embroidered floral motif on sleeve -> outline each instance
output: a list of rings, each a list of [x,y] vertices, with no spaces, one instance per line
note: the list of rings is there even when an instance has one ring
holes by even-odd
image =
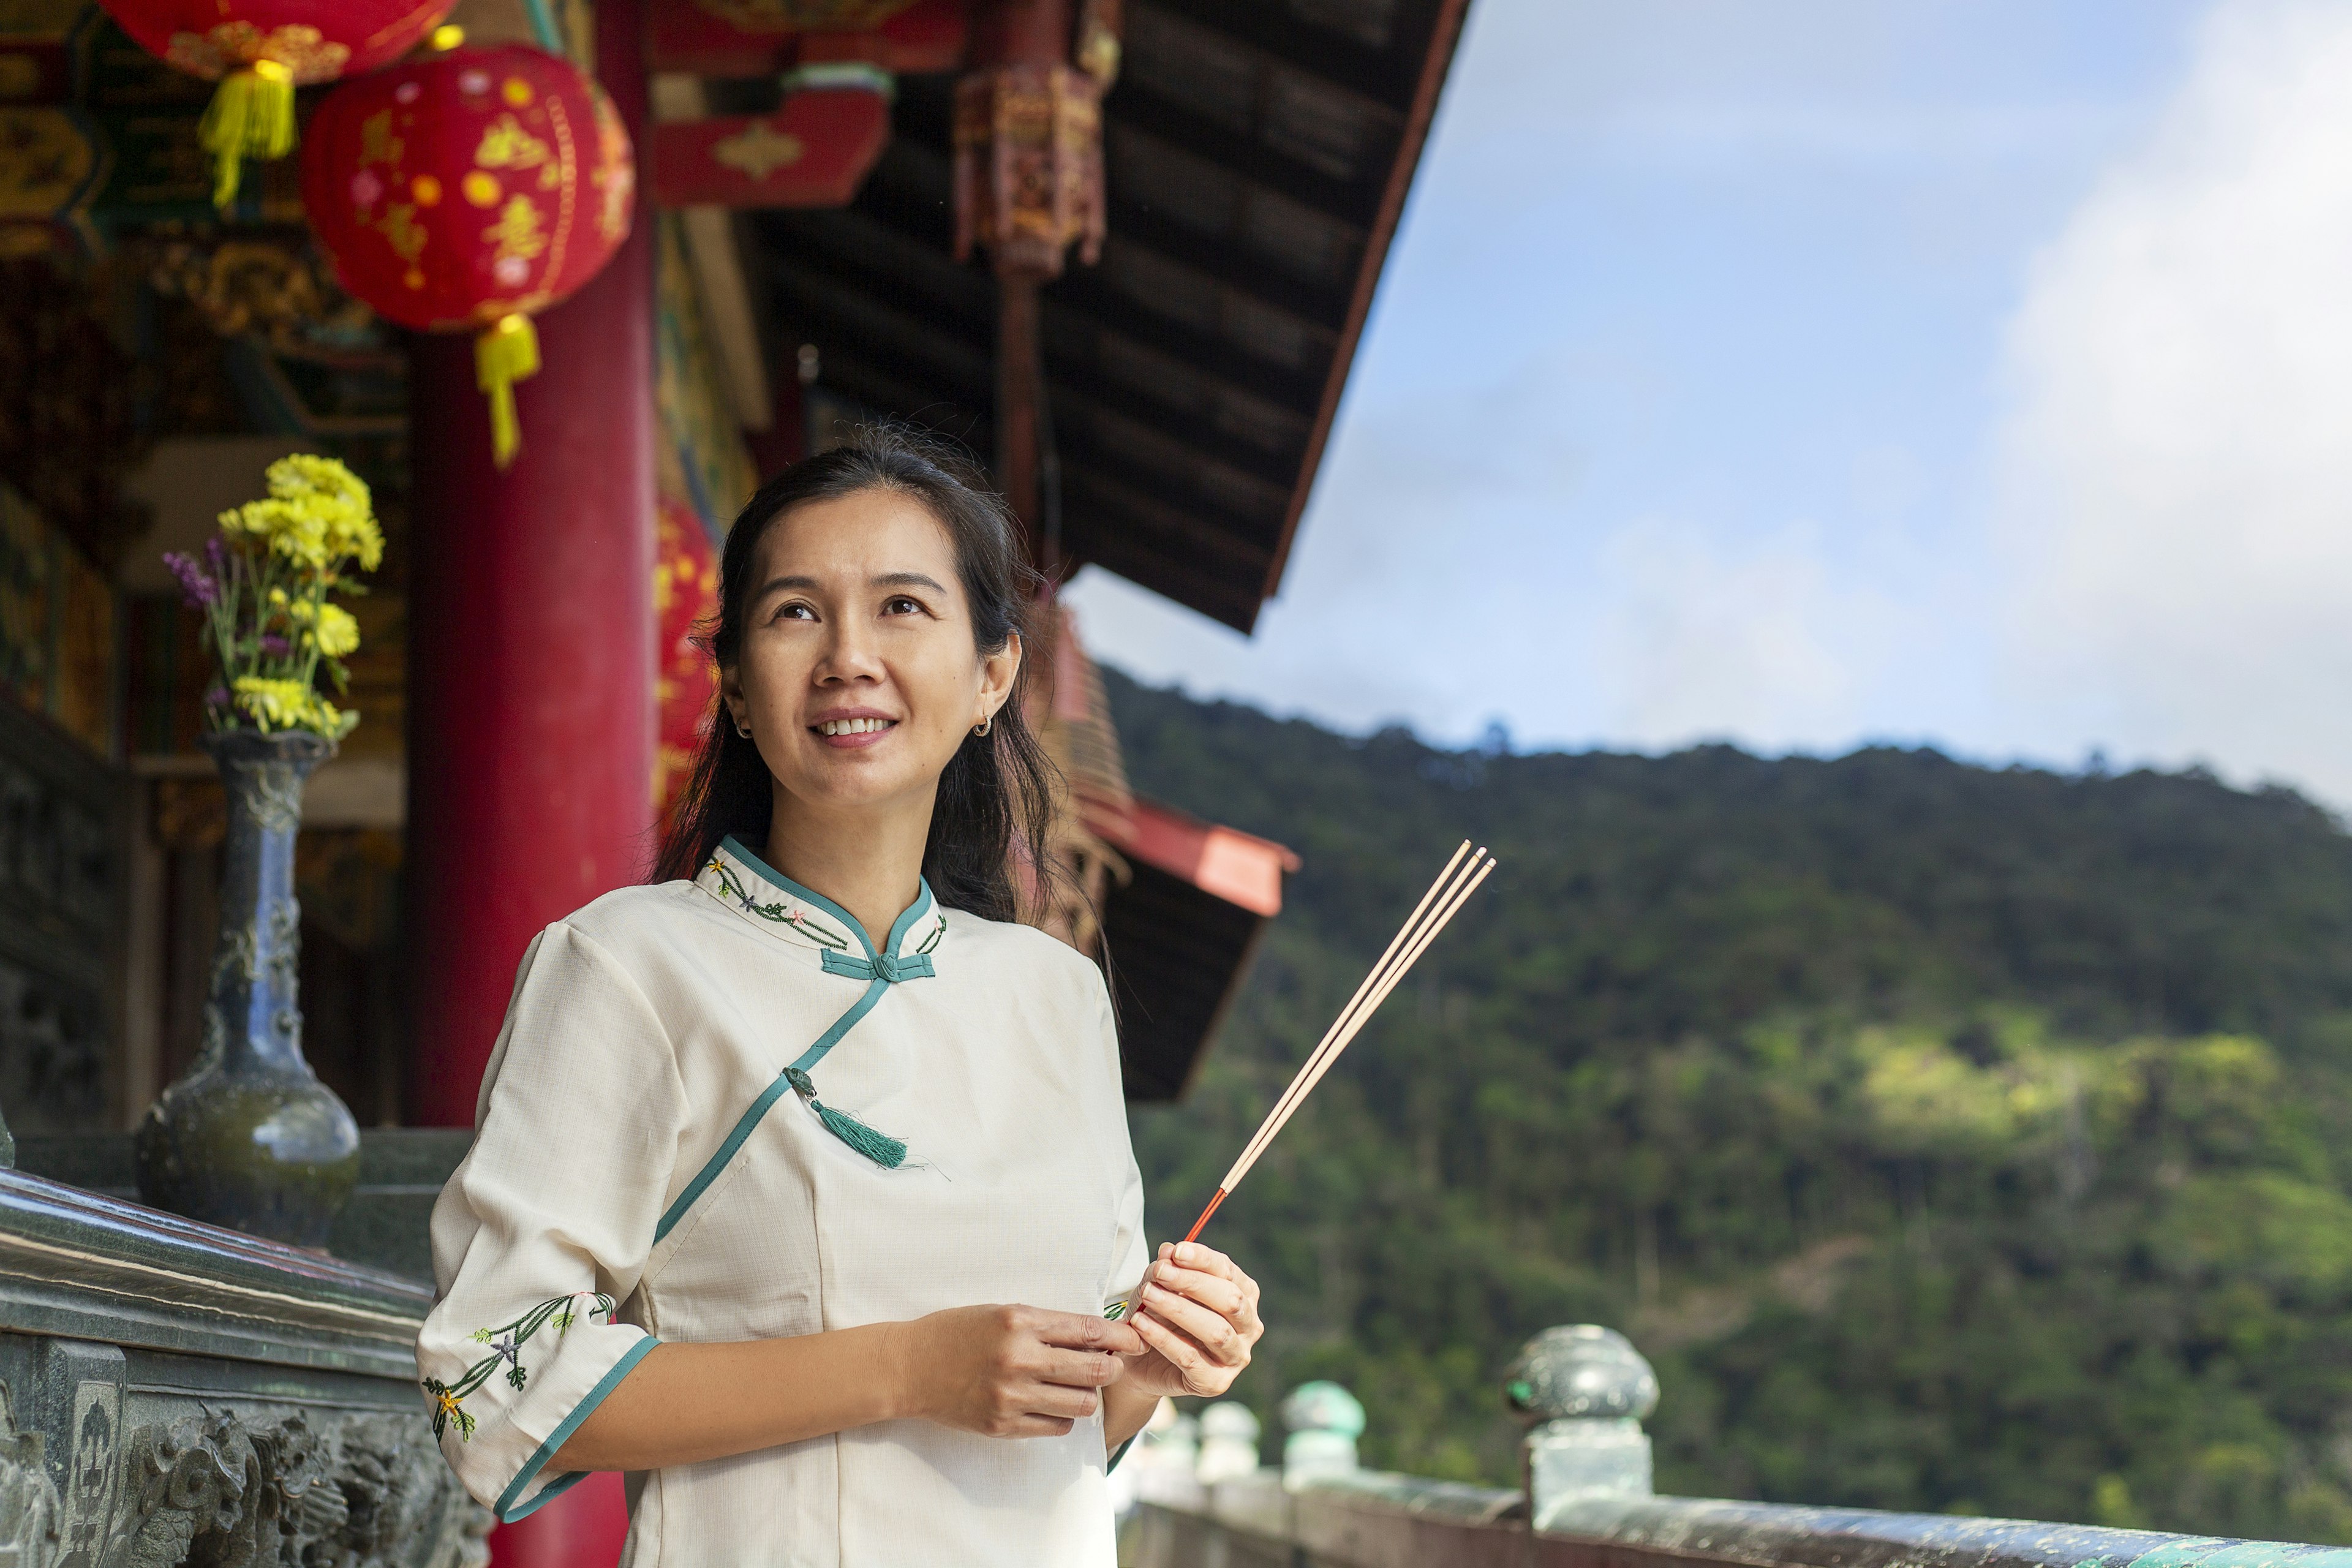
[[[463,1442],[470,1440],[478,1422],[463,1406],[463,1400],[480,1387],[502,1363],[509,1367],[504,1379],[518,1391],[526,1386],[527,1372],[521,1359],[522,1345],[542,1328],[552,1322],[559,1336],[571,1326],[577,1314],[571,1309],[575,1296],[562,1296],[544,1300],[511,1322],[476,1330],[469,1338],[492,1348],[489,1354],[472,1363],[454,1384],[427,1377],[421,1384],[433,1401],[432,1426],[437,1440],[454,1419]],[[594,1296],[592,1310],[611,1319],[616,1306],[612,1297],[600,1292]]]
[[[717,875],[725,891],[748,912],[774,923],[789,925],[826,948],[845,952],[850,945],[847,937],[833,930],[808,909],[789,898],[763,904],[758,901],[724,860],[715,857],[705,868]]]

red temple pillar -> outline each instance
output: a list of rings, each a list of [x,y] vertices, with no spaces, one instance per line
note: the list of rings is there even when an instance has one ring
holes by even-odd
[[[472,1126],[478,1084],[528,942],[545,925],[642,873],[651,847],[654,733],[652,577],[655,535],[652,219],[642,173],[633,234],[603,272],[571,300],[537,318],[543,368],[515,386],[523,445],[508,469],[496,468],[469,337],[418,334],[411,349],[413,563],[409,605],[406,873],[407,991],[411,1041],[405,1091],[407,1119],[416,1125]],[[604,0],[595,8],[598,73],[640,146],[646,112],[638,2]]]
[[[460,334],[414,337],[410,361],[413,546],[409,616],[405,921],[410,1046],[404,1099],[411,1124],[471,1127],[478,1086],[529,940],[545,925],[643,873],[651,847],[655,734],[653,577],[656,536],[652,216],[642,163],[633,235],[600,275],[571,300],[537,318],[543,368],[515,388],[523,444],[509,469],[495,468],[471,340]],[[600,1473],[490,1541],[497,1568],[594,1568],[615,1562],[628,1524],[620,1476]],[[646,112],[640,0],[601,0],[595,8],[597,72],[641,149]]]

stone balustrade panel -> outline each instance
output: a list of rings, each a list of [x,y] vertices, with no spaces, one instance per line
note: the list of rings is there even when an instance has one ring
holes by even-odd
[[[438,1452],[415,1378],[412,1345],[431,1293],[421,1282],[183,1220],[23,1173],[0,1170],[0,1563],[14,1568],[170,1568],[184,1562],[253,1568],[483,1568],[491,1516],[464,1494]]]

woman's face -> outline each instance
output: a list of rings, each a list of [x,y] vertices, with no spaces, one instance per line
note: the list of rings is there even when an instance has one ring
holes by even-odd
[[[896,489],[868,489],[844,498],[802,504],[771,525],[755,551],[738,665],[722,672],[722,696],[735,722],[747,723],[777,784],[799,803],[824,807],[929,806],[940,773],[972,728],[992,718],[1008,695],[1022,654],[1017,636],[994,656],[979,654],[949,531],[921,503]]]

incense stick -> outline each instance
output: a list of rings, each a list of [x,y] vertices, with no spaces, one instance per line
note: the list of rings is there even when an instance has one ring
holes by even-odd
[[[1184,1238],[1187,1243],[1196,1240],[1209,1220],[1383,1001],[1496,864],[1482,847],[1463,864],[1470,841],[1465,840],[1430,887],[1271,1110]],[[1155,1258],[1131,1295],[1115,1310],[1114,1316],[1131,1310],[1158,1262]]]
[[[1220,1188],[1228,1194],[1235,1187],[1297,1110],[1420,955],[1492,870],[1496,863],[1488,858],[1453,892],[1399,962],[1392,966],[1369,1001],[1313,1068],[1295,1099],[1270,1115],[1267,1125],[1237,1162]]]
[[[1377,984],[1401,948],[1406,947],[1433,900],[1443,901],[1441,896],[1472,843],[1465,839],[1435,879],[1312,1051],[1299,1068],[1244,1151],[1245,1154],[1256,1147],[1276,1118],[1304,1091],[1302,1088],[1313,1068]],[[1474,867],[1485,852],[1482,848],[1472,859]]]
[[[1444,922],[1448,901],[1456,887],[1455,872],[1471,843],[1465,839],[1375,963],[1261,1123],[1220,1188],[1228,1192],[1320,1076],[1320,1066],[1344,1047],[1344,1037],[1352,1036],[1356,1023],[1379,1005],[1384,979],[1393,968],[1399,974],[1417,955],[1415,944],[1425,924],[1433,932]],[[1486,858],[1482,847],[1460,872],[1465,881]],[[1422,919],[1434,900],[1436,907],[1427,923]]]

